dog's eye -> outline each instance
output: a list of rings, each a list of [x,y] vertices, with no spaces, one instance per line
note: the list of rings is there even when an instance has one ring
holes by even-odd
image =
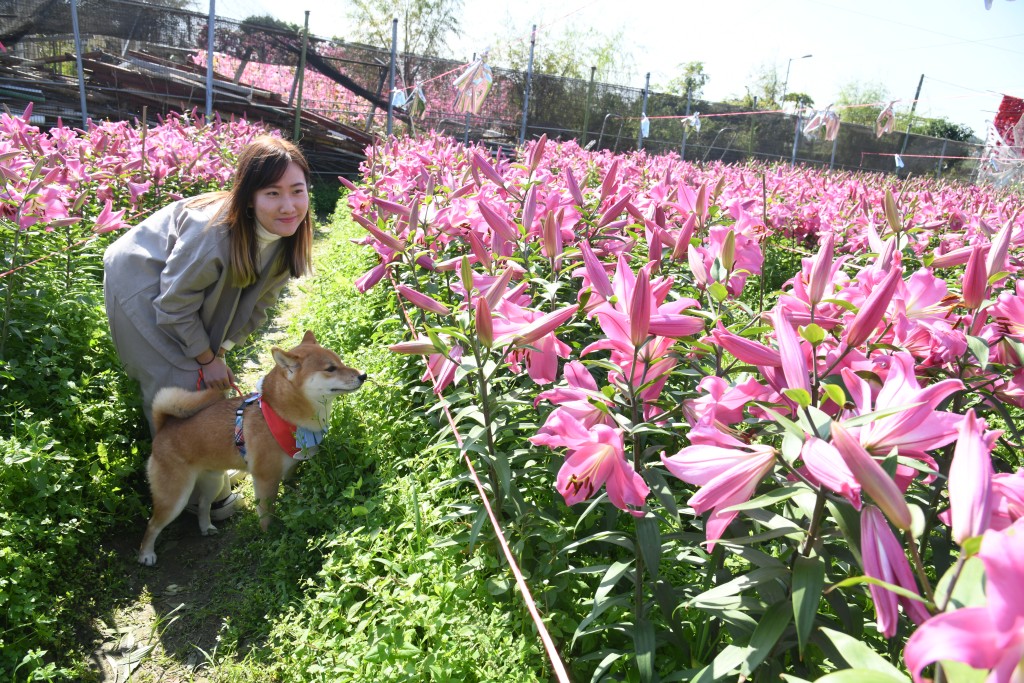
[[[325,368],[325,372],[332,373],[336,371],[337,367],[333,365],[329,365],[329,366]]]

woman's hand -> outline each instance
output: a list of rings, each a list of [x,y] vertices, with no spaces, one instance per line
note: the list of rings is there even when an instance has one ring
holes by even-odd
[[[226,390],[230,389],[235,383],[235,377],[231,369],[228,367],[224,358],[217,356],[213,361],[201,367],[204,382],[207,388]]]

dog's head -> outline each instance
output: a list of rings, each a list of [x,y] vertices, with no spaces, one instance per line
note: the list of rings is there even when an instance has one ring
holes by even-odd
[[[332,398],[337,395],[354,391],[360,388],[367,378],[366,374],[345,365],[336,353],[321,346],[316,340],[312,332],[307,331],[299,345],[287,351],[274,347],[271,352],[276,364],[284,373],[288,381],[294,385],[313,402],[318,402],[325,398]]]

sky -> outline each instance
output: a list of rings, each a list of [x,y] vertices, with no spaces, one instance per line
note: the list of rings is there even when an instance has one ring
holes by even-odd
[[[703,61],[708,80],[703,97],[714,102],[744,95],[758,73],[774,67],[790,92],[806,92],[820,109],[835,100],[841,88],[853,82],[882,86],[899,111],[910,109],[919,81],[924,74],[916,115],[945,118],[969,127],[981,138],[999,107],[1002,93],[1024,98],[1024,0],[992,0],[988,10],[984,0],[689,0],[623,2],[619,0],[464,0],[463,31],[450,41],[455,57],[467,60],[504,37],[520,37],[528,42],[531,26],[538,25],[538,41],[556,38],[567,29],[592,29],[608,36],[622,30],[626,52],[634,68],[624,84],[642,88],[650,72],[652,91],[678,74],[678,66],[693,61]],[[351,26],[344,0],[296,0],[286,3],[263,0],[214,0],[216,14],[236,19],[267,14],[302,26],[306,9],[310,12],[310,30],[315,36],[344,38]]]

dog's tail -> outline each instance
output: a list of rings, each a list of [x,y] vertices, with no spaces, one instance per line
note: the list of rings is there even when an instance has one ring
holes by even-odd
[[[184,419],[223,399],[224,395],[222,391],[215,389],[208,389],[201,391],[192,391],[176,387],[164,387],[158,391],[154,398],[152,408],[153,421],[156,432],[160,431],[169,417]]]

